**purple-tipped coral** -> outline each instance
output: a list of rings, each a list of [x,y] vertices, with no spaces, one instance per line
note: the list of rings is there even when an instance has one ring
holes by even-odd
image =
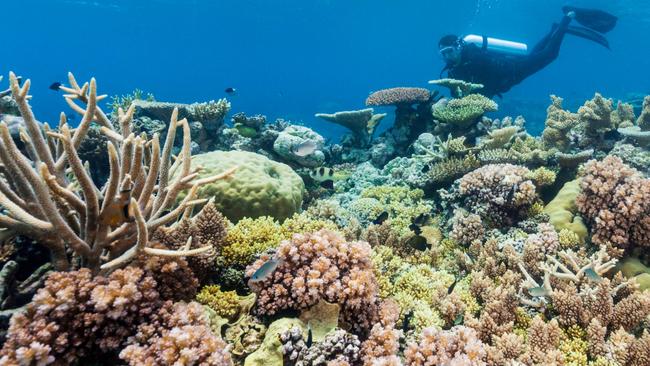
[[[375,106],[410,105],[418,103],[426,103],[431,97],[429,90],[423,88],[405,87],[395,87],[397,88],[392,88],[380,90],[369,95],[365,102],[367,106]]]
[[[370,257],[370,245],[365,242],[347,242],[341,234],[327,230],[321,230],[311,234],[295,234],[291,240],[283,241],[277,249],[276,258],[279,262],[276,270],[265,279],[257,283],[251,283],[252,290],[258,294],[257,303],[257,311],[261,314],[272,315],[283,309],[303,309],[316,305],[321,299],[342,305],[342,320],[351,322],[355,326],[365,329],[369,329],[376,315],[377,285]],[[246,274],[249,278],[270,258],[266,256],[247,268]]]
[[[650,246],[650,179],[645,178],[637,171],[624,164],[619,157],[609,156],[601,161],[592,160],[585,165],[583,176],[580,186],[582,191],[576,200],[577,208],[591,227],[592,241],[597,244],[623,249],[638,246]]]
[[[494,226],[510,225],[527,215],[528,211],[537,198],[535,186],[527,176],[530,171],[526,167],[507,164],[494,164],[487,165],[467,174],[460,179],[459,192],[470,212],[477,214]]]

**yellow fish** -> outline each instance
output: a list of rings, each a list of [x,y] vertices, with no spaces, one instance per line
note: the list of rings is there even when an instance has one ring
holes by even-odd
[[[120,195],[103,210],[99,217],[100,224],[107,225],[113,228],[118,226],[126,222],[132,222],[134,218],[133,208],[131,204],[131,190],[120,191]]]

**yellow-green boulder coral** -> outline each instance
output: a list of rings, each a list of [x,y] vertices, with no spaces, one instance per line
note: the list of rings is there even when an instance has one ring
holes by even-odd
[[[552,201],[548,203],[544,209],[544,213],[548,214],[550,218],[550,222],[558,232],[564,229],[572,230],[578,237],[580,243],[584,243],[588,234],[588,230],[582,219],[578,214],[575,202],[576,198],[580,192],[580,180],[577,179],[572,181],[565,183]]]
[[[229,177],[201,187],[198,191],[198,198],[212,198],[219,211],[235,223],[245,217],[256,218],[262,216],[270,216],[279,220],[284,220],[300,210],[305,187],[302,179],[287,165],[273,161],[262,155],[254,153],[241,151],[214,151],[192,156],[192,168],[202,167],[198,179],[204,178],[223,173],[232,168],[237,167],[236,171]],[[184,198],[182,193],[178,199]]]

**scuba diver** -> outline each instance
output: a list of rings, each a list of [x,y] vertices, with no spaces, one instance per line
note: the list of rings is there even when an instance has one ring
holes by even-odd
[[[455,35],[448,35],[441,38],[439,42],[439,52],[446,64],[441,73],[441,79],[443,73],[447,70],[448,77],[474,83],[483,84],[483,88],[477,91],[488,97],[499,96],[521,82],[526,78],[544,68],[558,57],[561,44],[566,33],[593,41],[609,49],[609,43],[603,34],[608,32],[615,27],[617,20],[615,16],[600,10],[586,9],[566,6],[562,8],[564,15],[559,24],[554,23],[550,32],[529,52],[525,44],[491,38],[483,36],[469,35],[462,38]],[[572,20],[577,20],[583,27],[571,25]]]

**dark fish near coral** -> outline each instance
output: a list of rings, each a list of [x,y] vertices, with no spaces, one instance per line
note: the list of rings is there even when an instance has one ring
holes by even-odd
[[[111,227],[116,227],[126,222],[132,222],[134,218],[133,208],[131,204],[131,190],[120,191],[120,196],[108,205],[106,207],[99,216],[99,220],[101,224],[110,226]]]
[[[409,229],[415,233],[416,235],[420,235],[422,232],[422,231],[421,227],[413,223],[409,225]]]
[[[457,315],[457,316],[454,320],[454,324],[455,326],[463,324],[464,320],[464,314],[461,313]]]
[[[313,334],[311,326],[311,322],[307,324],[308,331],[308,335],[306,343],[307,348],[310,348],[313,343]]]
[[[380,225],[384,222],[389,218],[389,214],[387,211],[383,211],[374,221],[373,219],[373,224],[376,225]]]
[[[458,278],[455,278],[453,283],[452,283],[448,289],[448,292],[446,293],[450,294],[452,293],[458,281]]]
[[[424,213],[419,215],[412,220],[412,223],[416,225],[421,226],[425,225],[429,219],[430,215]]]
[[[305,140],[305,141],[297,145],[292,148],[292,153],[297,156],[300,157],[304,157],[312,154],[317,150],[318,146],[313,140]]]
[[[402,328],[403,332],[407,332],[410,326],[410,322],[414,315],[414,314],[413,310],[410,310],[409,312],[404,315],[403,323],[402,324]]]
[[[407,240],[406,244],[411,247],[415,249],[420,251],[424,251],[430,247],[430,246],[425,238],[419,235],[415,235],[413,236]]]
[[[331,180],[327,180],[319,183],[320,186],[325,189],[332,190],[334,189],[334,182]]]
[[[249,287],[251,283],[258,283],[263,281],[269,277],[270,275],[274,273],[280,263],[280,261],[273,258],[265,262],[261,267],[257,269],[251,277],[249,281]]]
[[[49,87],[49,89],[55,91],[59,91],[61,86],[62,86],[62,83],[58,82],[53,82]]]
[[[529,288],[528,291],[531,296],[536,297],[546,296],[550,295],[549,291],[543,286],[539,286],[537,287]]]
[[[598,283],[602,282],[603,279],[602,278],[593,268],[588,268],[584,273],[587,278],[592,281]]]
[[[224,90],[225,93],[232,96],[232,95],[236,94],[236,89],[231,87],[229,87]]]
[[[422,173],[426,173],[430,171],[431,167],[431,165],[429,164],[425,164],[423,168],[421,170]]]

